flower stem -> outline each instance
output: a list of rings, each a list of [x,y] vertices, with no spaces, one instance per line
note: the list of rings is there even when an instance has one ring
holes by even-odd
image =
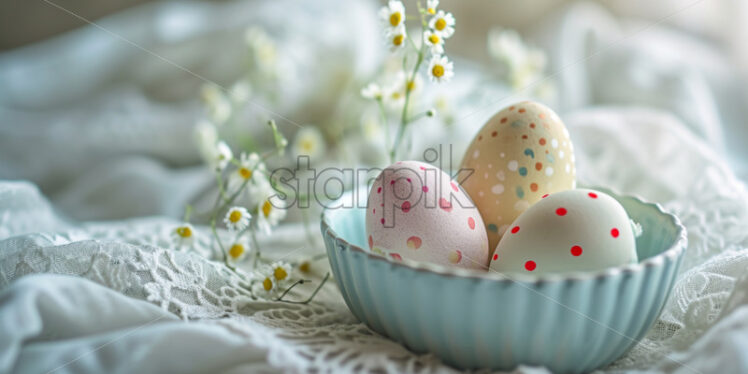
[[[325,276],[321,282],[313,292],[306,300],[302,301],[294,301],[282,300],[282,297],[288,292],[286,292],[277,299],[277,301],[294,304],[307,304],[312,301],[317,294],[324,285],[328,280],[330,276],[330,275],[329,271]]]
[[[259,243],[256,236],[256,231],[253,227],[250,231],[250,235],[252,242],[253,247],[255,248],[255,255],[252,268],[256,269],[261,256],[261,249],[259,245]]]
[[[423,61],[425,46],[424,34],[422,31],[421,36],[421,45],[418,50],[417,59],[413,69],[410,75],[406,74],[405,89],[405,98],[402,111],[400,124],[392,147],[390,153],[390,158],[392,162],[396,157],[398,148],[400,147],[407,126],[410,122],[408,118],[408,109],[411,95],[410,82],[414,80],[420,66]],[[421,22],[424,29],[426,24],[423,12],[421,12]],[[422,8],[419,0],[418,4],[419,10]]]
[[[236,268],[228,263],[228,256],[226,251],[220,238],[217,232],[216,223],[219,212],[224,210],[227,206],[233,202],[239,194],[246,186],[250,179],[246,179],[242,184],[229,198],[219,207],[218,205],[221,200],[221,195],[218,196],[214,205],[213,213],[211,217],[210,224],[211,230],[214,237],[218,244],[223,257],[224,264],[232,271],[236,272]]]

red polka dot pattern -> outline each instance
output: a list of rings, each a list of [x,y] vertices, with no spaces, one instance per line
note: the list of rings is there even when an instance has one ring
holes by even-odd
[[[406,241],[406,246],[411,249],[418,249],[420,248],[422,244],[422,240],[420,237],[416,236],[410,236]]]
[[[411,204],[407,201],[405,201],[401,206],[402,211],[403,213],[407,213],[409,212],[411,208]]]
[[[567,210],[565,208],[561,207],[560,207],[556,209],[556,214],[559,216],[565,216],[567,214]]]
[[[452,208],[452,207],[451,203],[444,198],[440,198],[439,203],[440,208],[448,212],[451,212]]]
[[[618,229],[617,228],[613,228],[610,233],[613,238],[618,238],[619,234],[620,234]]]
[[[369,234],[368,240],[368,244],[370,249],[374,248],[373,247],[373,237],[370,235]]]
[[[471,230],[474,230],[475,228],[475,222],[474,218],[470,217],[468,219],[468,225]]]
[[[519,226],[515,226],[511,229],[511,233],[514,234],[518,233],[520,231],[520,227]]]
[[[550,195],[548,194],[545,194],[541,197],[543,198],[545,198]]]
[[[581,246],[577,245],[573,245],[575,246],[572,246],[570,251],[573,256],[579,256],[581,255],[583,251]]]
[[[423,186],[422,189],[423,192],[428,192],[429,190],[427,186]]]
[[[599,196],[595,193],[592,192],[588,193],[588,196],[593,199],[597,199],[598,197]]]
[[[525,263],[525,269],[528,271],[532,271],[536,269],[536,264],[534,261],[530,260]]]
[[[497,261],[498,259],[498,254],[494,254],[493,257],[493,261]]]
[[[451,182],[450,184],[452,188],[455,192],[459,192],[459,188],[457,186],[454,182]]]

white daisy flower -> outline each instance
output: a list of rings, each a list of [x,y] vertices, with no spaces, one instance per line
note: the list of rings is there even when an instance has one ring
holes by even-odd
[[[245,32],[245,40],[251,51],[254,59],[261,71],[272,74],[274,74],[278,66],[278,54],[276,45],[272,38],[262,28],[255,26],[248,28]]]
[[[453,69],[453,64],[446,56],[434,55],[431,59],[428,68],[428,73],[431,81],[440,83],[449,81],[454,74]]]
[[[418,93],[422,90],[423,86],[423,79],[421,75],[417,71],[413,78],[409,79],[410,75],[402,71],[399,71],[394,80],[393,85],[402,87],[399,89],[403,92],[409,91],[413,95]]]
[[[227,252],[228,257],[230,262],[235,263],[240,261],[245,258],[250,248],[248,242],[245,240],[241,239],[229,245]]]
[[[426,12],[431,15],[437,14],[436,13],[439,2],[439,0],[427,0]]]
[[[373,99],[377,100],[381,99],[383,94],[380,86],[376,83],[373,82],[368,84],[368,85],[361,89],[361,96],[367,99]]]
[[[382,7],[380,10],[380,16],[384,24],[389,28],[396,28],[404,25],[405,17],[406,15],[404,6],[402,2],[398,0],[390,0],[387,6]]]
[[[185,223],[180,226],[176,227],[172,233],[172,237],[175,241],[178,247],[187,247],[191,246],[194,242],[194,238],[195,234],[194,228],[190,223]]]
[[[253,294],[258,297],[267,300],[276,298],[280,289],[272,273],[268,270],[258,272],[258,275],[252,288]]]
[[[439,55],[444,53],[444,40],[439,33],[435,32],[432,30],[425,30],[424,33],[424,40],[425,44],[429,47],[432,54],[435,55]]]
[[[229,229],[235,231],[241,231],[247,228],[249,224],[251,217],[250,213],[243,207],[235,206],[230,208],[225,217],[224,222]]]
[[[242,80],[237,82],[231,87],[229,91],[229,95],[232,101],[236,103],[242,103],[247,101],[251,95],[252,91],[250,84],[246,81]]]
[[[194,129],[194,139],[200,154],[204,162],[210,165],[214,165],[216,146],[218,139],[218,134],[214,125],[208,121],[202,120],[197,123]]]
[[[231,115],[232,111],[231,103],[220,87],[214,84],[207,84],[202,87],[201,94],[204,103],[206,104],[210,118],[216,124],[220,125],[226,122]]]
[[[494,29],[489,32],[488,39],[488,49],[489,53],[492,57],[503,65],[505,77],[508,83],[516,90],[523,89],[532,84],[541,80],[547,63],[546,55],[542,50],[525,45],[517,31],[511,30]]]
[[[429,22],[429,27],[442,36],[442,38],[446,39],[452,36],[454,32],[455,20],[454,16],[450,13],[439,10],[436,15],[431,18]]]
[[[312,265],[310,260],[303,260],[298,266],[299,271],[306,274],[311,273],[312,269]]]
[[[257,207],[257,224],[258,228],[267,234],[271,233],[273,227],[277,226],[282,219],[287,215],[285,201],[279,198],[269,182],[265,190],[265,197],[260,200]]]
[[[277,284],[282,287],[291,282],[292,266],[288,263],[283,261],[279,261],[271,264],[271,269],[273,277]]]
[[[265,173],[266,168],[259,155],[254,152],[250,154],[242,153],[239,160],[239,164],[236,170],[232,172],[229,178],[229,188],[234,190],[242,185],[249,180],[254,180],[253,176],[258,178]]]
[[[405,91],[403,81],[396,81],[391,84],[387,86],[383,93],[383,101],[386,107],[393,110],[397,110],[401,109],[405,101]]]
[[[396,52],[404,49],[403,47],[406,45],[407,37],[406,29],[403,24],[402,26],[388,30],[388,31],[385,35],[387,44],[392,52]]]
[[[213,163],[216,169],[221,171],[225,169],[228,164],[233,158],[233,154],[230,147],[223,141],[221,141],[216,144],[215,150],[215,154],[214,158]]]
[[[324,137],[317,127],[311,126],[306,126],[299,130],[294,138],[293,149],[294,154],[297,156],[303,155],[308,156],[313,159],[323,154],[325,147],[326,147]]]

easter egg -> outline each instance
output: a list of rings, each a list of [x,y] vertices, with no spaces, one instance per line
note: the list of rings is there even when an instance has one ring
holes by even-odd
[[[385,168],[373,182],[367,201],[366,226],[368,246],[371,251],[386,255],[396,260],[405,258],[413,260],[472,269],[486,269],[488,260],[488,240],[480,213],[466,194],[447,174],[432,165],[415,161],[402,161]]]
[[[579,271],[593,271],[637,262],[634,225],[619,202],[603,192],[587,189],[574,189],[551,194],[542,199],[524,212],[512,223],[493,254],[490,263],[490,270],[501,272],[521,272],[537,274]]]
[[[572,145],[567,129],[555,112],[540,103],[524,101],[510,106],[500,111],[487,122],[475,137],[463,157],[458,178],[461,185],[476,204],[485,223],[491,251],[495,248],[511,223],[525,210],[540,199],[544,194],[575,188],[575,162]]]

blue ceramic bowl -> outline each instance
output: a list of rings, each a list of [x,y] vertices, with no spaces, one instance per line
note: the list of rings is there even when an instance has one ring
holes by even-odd
[[[463,369],[489,368],[508,370],[520,364],[544,366],[555,372],[581,373],[605,366],[619,357],[644,336],[659,314],[672,288],[687,242],[685,229],[676,217],[663,211],[659,205],[644,202],[639,198],[609,193],[623,205],[631,218],[642,225],[643,233],[636,241],[639,263],[595,272],[569,273],[538,276],[519,274],[506,275],[446,267],[432,264],[392,260],[366,250],[365,215],[366,190],[359,190],[357,194],[344,196],[342,200],[363,202],[358,208],[327,209],[323,214],[321,226],[332,270],[347,305],[356,317],[377,332],[400,342],[415,353],[432,352],[452,366]]]

